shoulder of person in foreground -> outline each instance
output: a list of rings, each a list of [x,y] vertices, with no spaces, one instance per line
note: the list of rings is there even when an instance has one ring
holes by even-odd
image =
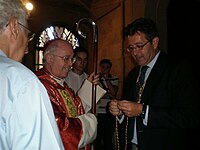
[[[31,70],[27,68],[20,63],[11,60],[6,63],[0,65],[0,68],[4,69],[0,75],[1,82],[5,89],[3,91],[7,90],[10,92],[2,93],[0,94],[6,102],[10,102],[11,108],[13,109],[7,110],[10,117],[8,124],[13,127],[11,131],[15,131],[17,134],[12,142],[16,144],[15,148],[20,149],[28,149],[31,147],[37,149],[40,147],[43,148],[50,148],[54,147],[55,148],[62,149],[62,144],[56,124],[49,98],[45,89],[41,83]],[[42,135],[39,141],[35,139],[38,137],[38,135]],[[51,137],[51,142],[46,141],[46,138],[48,138]],[[23,134],[28,136],[22,136],[21,128],[23,128]],[[31,139],[28,143],[27,139]],[[6,96],[6,94],[9,94],[9,97]],[[16,139],[20,139],[20,143],[18,140]]]

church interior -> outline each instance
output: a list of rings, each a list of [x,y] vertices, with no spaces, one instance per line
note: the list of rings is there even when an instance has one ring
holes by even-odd
[[[199,15],[198,11],[200,7],[200,0],[181,1],[181,0],[120,0],[41,0],[23,0],[24,3],[32,2],[34,8],[30,11],[29,26],[30,30],[36,34],[33,40],[29,45],[29,53],[24,57],[23,62],[27,67],[34,71],[42,66],[42,50],[43,46],[48,40],[50,35],[54,37],[60,37],[73,41],[75,46],[80,45],[89,50],[89,63],[94,65],[89,65],[87,70],[90,74],[93,70],[95,65],[97,65],[102,58],[107,58],[111,60],[113,64],[111,73],[119,77],[119,90],[117,96],[119,99],[122,93],[123,83],[128,72],[137,65],[126,50],[126,39],[123,32],[123,28],[137,18],[142,17],[148,17],[154,20],[157,24],[160,34],[160,48],[176,59],[178,57],[188,57],[194,64],[198,64],[198,45],[199,39],[194,37],[199,34],[199,20],[198,22]],[[79,24],[79,29],[85,37],[79,35],[77,27]]]

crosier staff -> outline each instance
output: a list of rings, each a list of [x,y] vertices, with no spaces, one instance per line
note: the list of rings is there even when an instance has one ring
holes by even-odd
[[[88,18],[83,18],[81,19],[76,23],[76,27],[78,34],[82,36],[84,38],[86,38],[86,36],[80,29],[80,24],[86,22],[88,22],[92,25],[93,29],[93,38],[94,54],[93,52],[94,65],[93,67],[95,75],[97,72],[97,60],[98,44],[98,29],[95,22],[92,19]],[[93,82],[92,84],[92,113],[95,114],[96,114],[96,86]]]

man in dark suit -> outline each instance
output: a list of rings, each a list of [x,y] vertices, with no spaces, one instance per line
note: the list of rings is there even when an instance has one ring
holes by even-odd
[[[139,65],[132,70],[131,70],[128,76],[123,95],[123,100],[112,100],[109,105],[109,109],[112,114],[116,116],[120,123],[120,127],[117,132],[117,134],[122,134],[117,136],[117,142],[120,149],[127,149],[134,150],[132,149],[145,150],[173,150],[194,149],[195,140],[194,136],[198,133],[199,119],[199,105],[200,97],[199,92],[200,92],[198,83],[192,68],[187,61],[177,60],[176,62],[172,62],[164,51],[159,49],[159,35],[155,24],[152,20],[145,18],[139,18],[125,28],[128,41],[128,47],[127,49]],[[144,66],[147,66],[145,71],[143,76],[142,74]],[[143,81],[140,80],[144,77]]]

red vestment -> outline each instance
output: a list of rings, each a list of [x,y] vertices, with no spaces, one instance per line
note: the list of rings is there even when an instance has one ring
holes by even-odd
[[[78,145],[83,133],[82,125],[81,121],[77,118],[74,118],[80,115],[85,113],[84,110],[80,97],[74,93],[74,91],[68,87],[68,85],[64,82],[63,86],[60,85],[45,68],[43,68],[41,69],[35,73],[46,88],[51,101],[59,130],[63,144],[66,150],[76,150],[78,149]],[[84,150],[89,150],[90,146],[88,145],[84,147]]]

